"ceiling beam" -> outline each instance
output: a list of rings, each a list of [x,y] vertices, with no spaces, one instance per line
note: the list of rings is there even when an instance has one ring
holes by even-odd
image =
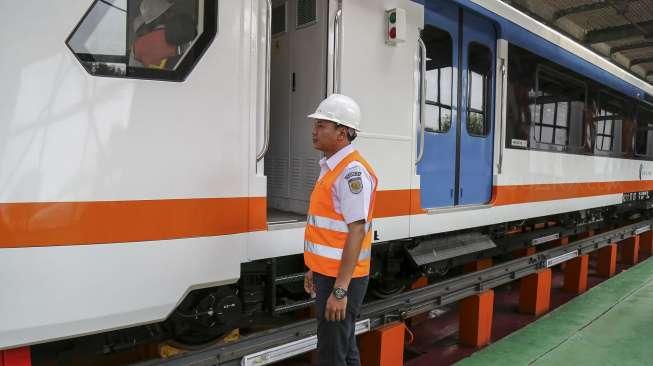
[[[570,15],[602,9],[608,8],[612,6],[610,2],[606,0],[602,0],[597,2],[568,8],[563,9],[556,11],[553,15],[553,21],[557,21],[559,19]]]
[[[584,38],[584,42],[591,44],[614,41],[637,36],[645,36],[653,34],[653,20],[633,24],[629,24],[589,31]],[[647,34],[641,34],[643,29]]]
[[[641,42],[627,45],[619,46],[612,47],[610,50],[610,54],[613,55],[613,54],[622,52],[653,47],[653,41],[648,41],[644,42]]]
[[[653,63],[653,57],[645,57],[647,58],[634,59],[630,62],[629,67],[631,68],[634,66],[649,63]]]

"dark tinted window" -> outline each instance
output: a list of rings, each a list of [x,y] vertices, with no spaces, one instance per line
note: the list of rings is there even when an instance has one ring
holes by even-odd
[[[538,62],[537,56],[511,44],[509,48],[508,79],[506,102],[506,147],[519,148],[527,148],[531,119],[530,98],[535,95],[535,67]]]
[[[171,80],[183,80],[189,73],[216,34],[217,28],[217,0],[101,0],[93,3],[78,25],[68,39],[67,44],[88,72],[94,75]]]
[[[489,132],[489,120],[490,90],[492,77],[492,54],[489,48],[483,45],[476,43],[470,43],[468,53],[469,57],[468,72],[468,105],[467,128],[469,134],[479,136],[486,136]]]
[[[286,4],[285,2],[280,5],[273,8],[272,13],[271,33],[274,35],[285,32],[286,30]]]
[[[297,0],[296,8],[297,20],[297,28],[309,25],[317,21],[316,4],[316,0]]]
[[[641,105],[638,107],[637,118],[637,131],[636,136],[635,151],[638,156],[653,157],[653,107]]]
[[[653,129],[653,104],[640,103],[620,93],[517,46],[509,44],[508,80],[506,102],[506,148],[532,148],[584,154],[594,154],[620,157],[653,158],[653,133],[648,132]]]
[[[451,116],[453,85],[452,48],[452,39],[448,32],[431,26],[427,25],[422,33],[422,38],[426,46],[427,52],[426,75],[426,96],[425,127],[426,131],[433,132],[447,132],[451,126]]]

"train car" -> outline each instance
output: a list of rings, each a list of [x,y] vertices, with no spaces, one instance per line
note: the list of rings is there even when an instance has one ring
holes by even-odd
[[[642,212],[623,208],[633,199],[646,202],[653,187],[653,87],[564,36],[498,0],[156,0],[38,1],[4,2],[0,10],[3,94],[0,117],[0,350],[161,323],[177,340],[198,344],[253,321],[258,315],[288,312],[311,303],[301,291],[303,236],[309,194],[317,176],[319,155],[311,146],[311,123],[306,117],[326,95],[339,91],[359,102],[364,118],[355,145],[375,168],[380,181],[375,217],[371,292],[377,297],[392,296],[420,275],[437,276],[498,246],[496,239],[538,217],[574,226]]]

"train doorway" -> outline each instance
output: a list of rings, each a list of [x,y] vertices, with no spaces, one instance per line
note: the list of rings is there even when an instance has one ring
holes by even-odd
[[[425,26],[421,36],[426,48],[426,99],[424,135],[424,151],[422,160],[418,163],[417,171],[421,178],[421,202],[423,208],[435,208],[468,205],[480,205],[488,203],[491,197],[492,181],[493,138],[496,30],[491,22],[448,1],[428,2],[425,11]]]
[[[319,102],[326,96],[328,33],[328,0],[273,0],[272,19],[270,101],[270,146],[265,158],[264,169],[267,180],[268,224],[278,224],[305,221],[310,193],[319,174],[318,160],[323,156],[313,148],[311,135],[312,123],[306,116],[314,111]]]

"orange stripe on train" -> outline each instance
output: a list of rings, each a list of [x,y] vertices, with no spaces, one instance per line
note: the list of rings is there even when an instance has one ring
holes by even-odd
[[[82,202],[20,203],[0,204],[0,247],[23,247],[92,244],[160,240],[181,238],[226,235],[267,229],[265,198],[223,198]]]
[[[161,200],[33,203],[10,203],[0,204],[0,248],[115,243],[226,235],[267,229],[266,202],[265,197],[242,197],[234,198],[179,199]],[[653,190],[653,181],[631,181],[495,186],[491,203],[495,206],[622,193]],[[416,189],[378,191],[374,218],[380,218],[422,214],[426,211],[420,207],[420,191]]]

